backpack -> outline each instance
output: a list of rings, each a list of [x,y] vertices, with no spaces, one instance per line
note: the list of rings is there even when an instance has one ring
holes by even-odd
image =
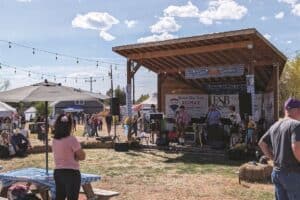
[[[9,156],[9,151],[8,147],[1,145],[0,146],[0,158],[8,158]]]

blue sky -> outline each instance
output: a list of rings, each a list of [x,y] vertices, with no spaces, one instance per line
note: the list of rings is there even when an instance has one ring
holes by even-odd
[[[113,67],[115,76],[114,81],[115,85],[125,86],[125,59],[112,52],[111,47],[132,43],[166,39],[248,28],[256,28],[289,57],[293,57],[296,51],[300,49],[300,0],[192,0],[188,1],[178,0],[153,0],[149,1],[129,0],[24,0],[0,0],[0,39],[55,52],[81,57],[100,60],[100,67],[96,68],[96,63],[82,62],[76,63],[77,60],[59,57],[55,61],[55,56],[37,52],[33,55],[31,49],[20,48],[13,45],[9,49],[7,43],[0,42],[0,62],[17,67],[15,74],[13,68],[2,67],[0,74],[0,81],[7,79],[11,82],[10,89],[42,80],[40,75],[34,73],[41,73],[58,76],[57,81],[64,83],[64,79],[58,77],[79,77],[77,82],[73,79],[67,79],[66,85],[88,89],[90,85],[80,78],[95,76],[99,77],[94,84],[94,91],[105,93],[110,85],[108,75],[109,62],[122,64]],[[143,93],[150,93],[156,90],[156,75],[143,69],[136,74],[137,96]],[[27,71],[31,71],[30,78]],[[47,78],[54,81],[53,77]]]

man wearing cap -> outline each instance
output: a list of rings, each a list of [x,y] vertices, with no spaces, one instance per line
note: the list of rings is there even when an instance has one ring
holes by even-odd
[[[274,166],[272,174],[272,181],[275,186],[275,192],[276,200],[296,200],[300,199],[300,101],[296,99],[290,98],[285,102],[284,109],[285,107],[285,118],[274,123],[266,133],[264,134],[259,142],[259,146],[265,155],[274,162]]]

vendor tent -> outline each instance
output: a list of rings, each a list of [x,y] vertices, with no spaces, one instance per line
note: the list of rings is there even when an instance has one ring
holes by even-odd
[[[0,117],[6,117],[11,116],[15,111],[16,113],[16,109],[5,103],[4,102],[0,102]]]
[[[153,93],[149,98],[142,102],[138,104],[133,106],[133,110],[135,111],[145,109],[150,109],[150,108],[152,104],[156,106],[157,104],[157,93]]]
[[[30,120],[35,118],[36,114],[37,111],[35,107],[31,106],[33,107],[31,107],[24,111],[26,121],[30,121]]]

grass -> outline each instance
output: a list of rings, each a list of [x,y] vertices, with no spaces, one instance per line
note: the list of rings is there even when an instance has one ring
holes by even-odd
[[[172,199],[230,199],[261,199],[265,200],[274,199],[272,184],[248,183],[239,185],[237,177],[234,172],[238,170],[239,163],[220,160],[213,158],[204,158],[196,154],[170,153],[156,150],[148,151],[131,151],[123,153],[115,151],[111,149],[86,149],[87,159],[81,163],[81,172],[98,174],[103,177],[102,181],[93,184],[97,187],[118,191],[122,194],[114,199],[138,199],[154,200],[159,199],[165,200]],[[45,159],[45,154],[35,154],[22,159],[16,158],[9,160],[1,160],[1,165],[5,168],[2,171],[10,170],[25,167],[44,167]],[[50,154],[50,168],[53,168],[52,154]]]

